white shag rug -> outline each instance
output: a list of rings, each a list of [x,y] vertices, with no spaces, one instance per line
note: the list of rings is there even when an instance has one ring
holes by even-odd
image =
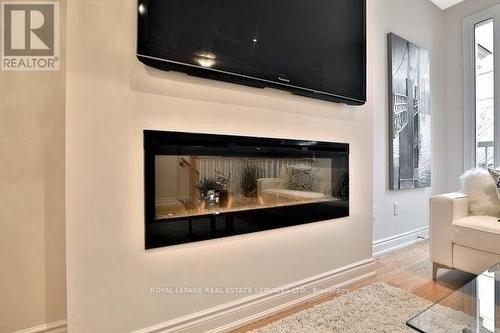
[[[251,332],[258,333],[284,333],[317,332],[321,333],[332,332],[352,333],[365,332],[416,332],[406,325],[407,321],[432,305],[429,301],[420,298],[404,290],[390,286],[384,283],[375,283],[353,292],[341,296],[284,318]],[[431,313],[420,319],[420,325],[432,325],[434,332],[458,332],[462,333],[464,328],[468,328],[473,319],[469,316],[461,312],[441,306],[436,306]]]

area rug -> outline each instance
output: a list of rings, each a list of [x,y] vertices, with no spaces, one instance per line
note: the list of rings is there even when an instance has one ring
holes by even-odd
[[[367,332],[416,332],[406,325],[406,321],[412,318],[433,304],[404,290],[390,286],[384,283],[375,283],[351,293],[346,294],[284,318],[251,332],[257,333],[314,332],[346,332],[350,333]],[[434,332],[463,332],[464,328],[468,328],[472,318],[464,313],[437,305],[430,314],[421,319],[423,325],[432,325]]]

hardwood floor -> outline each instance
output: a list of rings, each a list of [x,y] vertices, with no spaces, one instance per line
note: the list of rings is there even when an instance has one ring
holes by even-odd
[[[417,244],[382,256],[375,258],[376,276],[350,285],[346,288],[353,291],[375,282],[384,282],[388,284],[408,291],[420,297],[435,303],[447,296],[452,292],[458,289],[474,278],[473,275],[459,271],[441,269],[438,273],[438,277],[437,281],[432,281],[432,264],[429,259],[429,248],[428,241],[422,241]],[[329,294],[315,299],[288,310],[263,319],[233,331],[236,333],[241,333],[264,326],[272,322],[315,305],[337,297],[336,295]]]

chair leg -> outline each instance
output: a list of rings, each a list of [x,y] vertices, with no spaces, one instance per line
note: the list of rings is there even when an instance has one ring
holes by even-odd
[[[433,281],[436,281],[437,279],[437,272],[439,268],[438,264],[434,263],[433,264],[432,273],[432,277]]]
[[[449,267],[448,266],[433,262],[432,273],[432,277],[433,281],[436,281],[437,279],[437,275],[438,269],[442,268],[443,269],[452,269]]]

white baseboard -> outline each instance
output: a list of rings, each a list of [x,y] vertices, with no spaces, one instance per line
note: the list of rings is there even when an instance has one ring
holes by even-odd
[[[66,333],[67,331],[67,321],[65,320],[60,320],[62,321],[58,321],[44,324],[34,327],[24,329],[13,332],[11,333]]]
[[[360,262],[292,283],[276,289],[276,291],[254,295],[189,315],[171,320],[132,332],[134,333],[203,332],[217,333],[230,331],[300,304],[327,292],[346,288],[350,284],[375,275],[374,266],[374,260],[371,258]]]
[[[429,227],[422,227],[422,228],[392,236],[381,240],[375,241],[373,244],[373,251],[372,249],[373,256],[379,256],[393,251],[399,249],[410,246],[418,242],[418,237],[428,238],[429,234]]]

